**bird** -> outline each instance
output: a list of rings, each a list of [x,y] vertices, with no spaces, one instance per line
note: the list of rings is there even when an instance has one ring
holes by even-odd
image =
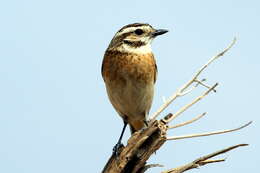
[[[132,23],[124,26],[116,32],[104,54],[101,70],[102,75],[105,85],[108,97],[115,110],[119,114],[123,121],[124,125],[118,141],[113,150],[115,154],[122,144],[121,141],[127,125],[129,123],[131,134],[143,128],[147,127],[147,118],[152,104],[154,93],[154,87],[157,76],[157,68],[156,61],[152,52],[151,45],[152,41],[158,36],[169,32],[165,29],[154,29],[150,24],[144,23]]]

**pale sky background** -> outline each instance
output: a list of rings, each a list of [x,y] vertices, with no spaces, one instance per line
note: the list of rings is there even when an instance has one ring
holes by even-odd
[[[213,164],[190,172],[206,173],[231,172],[241,173],[248,172],[258,172],[260,160],[259,117],[260,58],[259,47],[260,33],[260,2],[256,0],[226,0],[210,1],[204,0],[190,1],[184,0],[180,1],[172,0],[158,1],[146,0],[142,1],[134,0],[128,1],[46,0],[42,1],[24,0],[8,0],[0,2],[0,155],[0,173],[89,173],[100,172],[108,159],[119,136],[122,126],[122,121],[109,103],[100,71],[103,55],[105,50],[116,31],[126,24],[137,22],[144,22],[152,25],[156,28],[167,28],[170,32],[156,39],[153,43],[153,48],[159,70],[154,101],[151,112],[155,111],[162,103],[162,97],[170,96],[176,89],[189,79],[194,72],[211,57],[227,46],[232,40],[235,35],[238,39],[237,44],[220,60],[215,63],[203,73],[202,77],[207,78],[209,84],[220,82],[217,93],[212,93],[206,98],[177,119],[175,123],[187,120],[207,110],[208,115],[194,124],[173,131],[168,135],[179,135],[231,128],[237,127],[251,120],[255,121],[250,127],[234,133],[215,136],[174,141],[169,141],[148,162],[164,164],[165,168],[154,168],[148,173],[154,173],[186,163],[198,157],[229,146],[240,143],[250,143],[249,147],[240,148],[222,156],[228,160],[223,163]],[[173,112],[199,94],[203,90],[199,89],[194,93],[176,101],[163,115],[169,112]],[[123,143],[129,136],[128,128]]]

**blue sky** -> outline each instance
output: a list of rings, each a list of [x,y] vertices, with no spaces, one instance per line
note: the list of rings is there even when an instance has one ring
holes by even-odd
[[[0,32],[0,172],[7,173],[43,173],[100,172],[109,156],[122,128],[122,121],[109,103],[100,71],[103,56],[104,52],[115,32],[124,25],[136,22],[143,22],[151,24],[156,28],[164,28],[171,31],[153,42],[153,51],[157,60],[158,74],[155,96],[151,112],[155,111],[162,103],[162,97],[170,96],[175,90],[191,77],[194,72],[212,56],[216,54],[228,45],[235,35],[238,39],[237,43],[223,58],[215,63],[202,74],[202,78],[207,78],[209,85],[219,81],[218,93],[213,93],[179,117],[175,123],[185,121],[207,110],[208,115],[194,124],[173,131],[168,135],[181,135],[236,127],[251,120],[255,121],[250,127],[238,132],[223,135],[167,142],[148,162],[153,163],[159,163],[165,165],[165,169],[179,166],[200,156],[231,145],[241,143],[250,143],[249,147],[240,148],[225,155],[227,162],[209,165],[192,172],[255,172],[258,168],[260,150],[259,145],[259,121],[260,55],[259,51],[260,29],[260,2],[255,0],[244,1],[240,0],[196,1],[147,1],[114,1],[90,1],[76,0],[72,1],[50,0],[41,1],[23,0],[0,1],[0,19],[1,23]],[[163,113],[173,112],[199,94],[203,89],[199,89],[193,93],[178,100]],[[152,173],[164,170],[160,168],[156,168],[147,172]],[[123,142],[130,136],[128,129]]]

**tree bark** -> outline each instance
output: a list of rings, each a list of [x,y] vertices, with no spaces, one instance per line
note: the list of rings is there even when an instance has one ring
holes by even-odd
[[[158,121],[156,120],[147,128],[143,130],[137,132],[132,135],[130,139],[129,139],[126,147],[122,146],[120,149],[120,154],[116,157],[113,153],[112,155],[108,161],[102,172],[103,173],[139,173],[144,172],[146,164],[146,162],[153,153],[157,150],[164,144],[166,140],[166,136],[167,126],[163,121]]]

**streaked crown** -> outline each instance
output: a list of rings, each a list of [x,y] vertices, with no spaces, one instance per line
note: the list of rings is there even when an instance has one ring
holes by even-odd
[[[156,36],[161,35],[169,31],[162,29],[155,30],[151,25],[143,23],[133,23],[135,24],[130,24],[123,27],[117,32],[111,41],[108,50],[115,50],[123,52],[131,52],[136,53],[140,52],[142,53],[151,52],[151,46],[150,46],[152,41]]]

